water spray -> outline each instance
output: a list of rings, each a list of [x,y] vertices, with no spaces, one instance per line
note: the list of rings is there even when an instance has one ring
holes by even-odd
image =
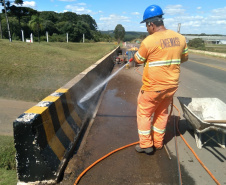
[[[88,100],[99,90],[109,81],[120,71],[130,62],[134,60],[133,59],[132,57],[130,60],[115,72],[112,74],[102,82],[89,92],[86,94],[85,95],[85,96],[80,99],[79,104],[80,104]]]

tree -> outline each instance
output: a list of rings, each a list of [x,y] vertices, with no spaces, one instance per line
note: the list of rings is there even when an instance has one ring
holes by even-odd
[[[22,5],[23,4],[23,0],[15,0],[14,3],[18,5]]]
[[[44,29],[46,33],[47,30],[50,35],[54,34],[52,33],[58,33],[56,26],[56,23],[59,19],[57,13],[52,11],[45,11],[40,13],[40,18],[44,20],[43,23]]]
[[[125,31],[124,27],[120,24],[119,24],[115,27],[114,34],[115,38],[118,42],[118,45],[122,39],[123,40],[125,35]]]
[[[10,28],[8,18],[7,11],[12,11],[12,10],[14,11],[14,15],[19,16],[19,25],[20,23],[20,15],[18,11],[18,8],[17,7],[13,5],[14,6],[10,6],[11,2],[8,0],[6,3],[5,0],[0,0],[0,4],[1,2],[4,7],[3,13],[5,13],[7,24],[9,39],[11,43],[12,40],[10,30]],[[23,4],[23,0],[15,0],[14,3],[18,5],[22,5]]]
[[[84,15],[80,15],[80,20],[88,24],[91,30],[96,31],[97,29],[97,25],[95,20],[89,15],[83,14]]]
[[[31,29],[32,30],[36,33],[38,34],[38,42],[40,42],[40,31],[44,30],[43,29],[43,23],[42,25],[43,20],[38,16],[40,15],[33,15],[31,19],[31,21],[29,21],[29,25]]]
[[[66,13],[61,13],[60,16],[61,16],[61,20],[59,21],[68,21],[68,22],[76,24],[78,20],[78,15],[76,13],[70,12],[64,12]]]
[[[1,19],[2,21],[1,15],[0,13],[0,30],[1,40],[3,38],[2,27],[2,22]]]
[[[42,18],[44,20],[48,20],[53,22],[53,23],[57,22],[59,18],[58,19],[58,14],[56,12],[50,11],[44,11],[40,13],[40,18]]]
[[[188,46],[191,47],[199,49],[205,50],[205,44],[203,40],[199,38],[194,38],[196,39],[193,39],[188,42]]]
[[[4,11],[6,19],[8,32],[9,40],[11,43],[12,41],[10,30],[9,22],[8,18],[6,5],[7,5],[8,8],[10,4],[9,0],[7,3],[5,3],[5,0],[3,0],[2,3],[4,7]]]
[[[20,25],[19,24],[17,19],[15,18],[17,17],[9,17],[10,27],[11,35],[13,36],[11,36],[13,40],[18,40],[20,35],[21,35]]]
[[[20,20],[22,16],[23,16],[25,12],[24,12],[22,7],[18,7],[14,5],[10,6],[9,7],[9,13],[16,16],[18,18],[19,24],[20,26]],[[18,5],[22,5],[23,4],[23,0],[15,0],[14,3]]]
[[[85,38],[88,39],[92,39],[93,37],[90,31],[91,31],[88,24],[82,21],[78,21],[74,28],[74,33],[73,31],[74,39],[73,41],[80,42],[82,40],[83,36],[83,34],[85,34]]]
[[[47,30],[51,37],[54,33],[54,37],[59,38],[65,38],[65,34],[69,32],[70,38],[69,36],[70,41],[81,42],[84,34],[87,40],[91,40],[96,42],[101,41],[111,41],[113,38],[110,36],[104,35],[100,32],[97,31],[97,26],[96,22],[90,15],[86,14],[82,15],[78,15],[72,12],[58,13],[51,11],[47,11],[39,12],[30,8],[18,6],[23,4],[24,0],[0,0],[3,6],[5,5],[4,10],[1,11],[4,13],[0,13],[0,38],[8,38],[7,35],[11,34],[9,38],[18,39],[18,41],[21,36],[21,29],[23,31],[25,38],[29,37],[32,31],[38,38],[39,43],[41,38],[41,37],[45,37],[45,33]],[[14,3],[11,6],[10,3]],[[11,30],[9,31],[9,25]]]
[[[23,12],[23,13],[22,17],[25,18],[29,18],[26,20],[30,20],[33,15],[37,15],[40,13],[38,11],[28,7],[21,7],[21,9]]]
[[[144,40],[147,36],[146,34],[142,34],[141,36],[140,34],[140,39]]]
[[[60,22],[56,24],[56,27],[58,31],[60,34],[73,33],[74,27],[74,25],[67,21],[63,22]]]
[[[14,5],[9,8],[9,13],[8,11],[10,17],[12,14],[12,16],[16,16],[18,18],[19,24],[20,26],[20,20],[22,15],[21,8],[22,7],[18,7]]]
[[[47,31],[51,36],[53,33],[57,33],[57,30],[54,23],[53,22],[49,20],[45,20],[43,23],[44,31],[46,32]]]

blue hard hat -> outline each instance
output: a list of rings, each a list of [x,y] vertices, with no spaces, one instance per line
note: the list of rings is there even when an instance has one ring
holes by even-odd
[[[163,15],[164,14],[161,8],[157,5],[150,5],[149,8],[148,6],[144,12],[143,17],[143,21],[141,23],[147,22],[148,19],[149,21],[149,19],[154,17]]]

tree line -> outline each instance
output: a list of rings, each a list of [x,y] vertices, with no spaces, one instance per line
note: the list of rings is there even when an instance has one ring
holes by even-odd
[[[30,38],[30,34],[33,33],[35,41],[39,41],[46,40],[46,32],[48,32],[50,42],[51,41],[55,41],[62,42],[66,40],[66,34],[70,35],[69,36],[69,41],[74,42],[81,42],[83,38],[83,34],[85,34],[85,38],[90,41],[98,42],[99,41],[112,41],[113,39],[109,34],[103,34],[96,29],[98,28],[95,20],[89,15],[85,14],[81,15],[71,12],[58,13],[51,11],[44,11],[40,12],[31,8],[27,7],[22,7],[23,0],[17,0],[13,1],[13,6],[10,1],[0,0],[0,2],[4,8],[0,14],[0,37],[3,39],[9,39],[10,35],[12,40],[22,40],[22,29],[25,38]]]

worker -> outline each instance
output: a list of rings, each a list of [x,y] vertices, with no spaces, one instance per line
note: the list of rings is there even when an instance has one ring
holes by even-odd
[[[139,144],[135,146],[136,151],[141,153],[142,152],[149,154],[153,154],[155,150],[153,149],[161,149],[162,147],[168,119],[168,108],[176,91],[177,91],[180,72],[180,64],[188,60],[188,50],[185,37],[178,33],[165,28],[163,20],[163,10],[157,5],[151,5],[144,11],[142,23],[146,23],[147,30],[149,34],[142,42],[138,51],[134,55],[134,61],[140,64],[145,63],[142,79],[143,84],[138,95],[137,106],[137,120],[139,139]],[[154,115],[152,121],[151,119],[151,115]]]

